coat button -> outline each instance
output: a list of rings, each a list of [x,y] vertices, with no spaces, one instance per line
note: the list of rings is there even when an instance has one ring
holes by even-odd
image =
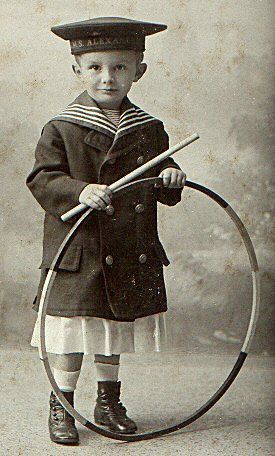
[[[115,210],[113,206],[112,205],[108,205],[105,210],[106,214],[109,215],[113,215]]]
[[[143,253],[143,255],[142,253],[139,257],[139,261],[142,265],[143,264],[147,261],[147,255]]]
[[[105,259],[107,265],[111,266],[113,263],[113,257],[110,255],[108,255]]]
[[[140,203],[141,204],[137,204],[135,207],[135,211],[136,213],[140,213],[144,212],[144,205]]]
[[[114,157],[113,159],[109,159],[108,161],[109,162],[107,163],[112,165],[116,163],[116,159]]]
[[[144,155],[143,157],[142,155],[137,158],[137,163],[138,165],[142,165],[144,162]]]

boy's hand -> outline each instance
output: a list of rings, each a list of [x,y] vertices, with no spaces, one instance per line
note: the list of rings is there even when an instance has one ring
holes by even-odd
[[[94,209],[100,210],[104,210],[111,202],[111,197],[112,191],[106,185],[96,184],[89,184],[84,188],[80,194],[79,198],[79,202],[87,205]]]
[[[186,174],[181,170],[174,168],[165,168],[159,175],[159,177],[162,177],[164,187],[173,188],[179,188],[184,187],[186,180]]]

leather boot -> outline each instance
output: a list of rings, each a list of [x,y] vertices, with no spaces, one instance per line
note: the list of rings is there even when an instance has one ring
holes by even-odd
[[[98,395],[94,412],[95,423],[106,426],[111,431],[123,434],[127,434],[134,433],[137,429],[136,423],[127,416],[125,408],[120,401],[120,392],[121,382],[109,381],[100,381],[98,384]]]
[[[74,445],[78,445],[79,441],[79,437],[78,432],[76,428],[74,419],[63,407],[53,392],[51,392],[50,399],[50,405],[49,426],[50,438],[53,442],[61,444]],[[64,396],[73,407],[74,404],[74,392],[63,392]]]

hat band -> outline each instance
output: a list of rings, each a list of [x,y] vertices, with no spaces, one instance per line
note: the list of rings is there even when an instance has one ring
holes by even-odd
[[[114,36],[100,35],[88,38],[72,40],[70,41],[71,49],[71,53],[74,55],[84,53],[91,51],[120,50],[130,50],[145,51],[145,38],[143,35],[123,36]]]

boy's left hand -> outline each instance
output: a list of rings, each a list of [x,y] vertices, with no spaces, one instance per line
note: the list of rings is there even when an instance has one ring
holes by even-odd
[[[174,168],[166,168],[158,175],[163,179],[163,183],[164,187],[173,188],[179,188],[184,187],[186,180],[186,174],[181,170]]]

